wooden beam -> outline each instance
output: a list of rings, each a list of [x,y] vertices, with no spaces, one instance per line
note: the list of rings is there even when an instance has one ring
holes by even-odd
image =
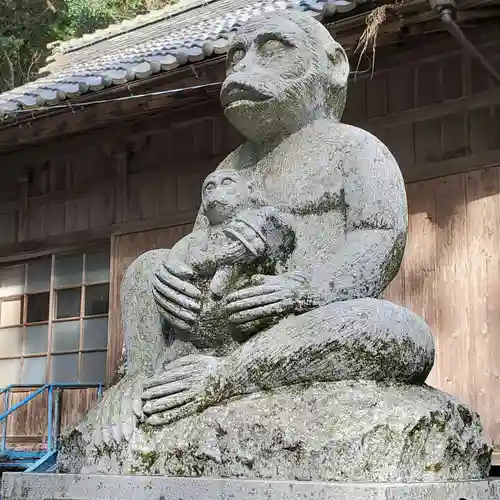
[[[432,21],[438,18],[438,14],[433,11],[426,11],[413,16],[405,24],[398,20],[398,21],[389,22],[381,26],[380,31],[380,36],[384,36],[396,33],[400,33],[404,25],[411,24],[417,24]],[[366,28],[366,25],[361,28],[358,28],[348,35],[344,34],[343,36],[338,37],[341,43],[348,53],[355,49],[359,41],[361,36]]]
[[[85,183],[80,185],[73,189],[57,191],[47,193],[28,197],[27,202],[34,204],[44,204],[60,202],[64,202],[69,199],[73,199],[83,195],[88,195],[88,193],[96,193],[104,191],[109,192],[119,185],[118,176],[116,176],[110,179],[96,183],[97,182]]]
[[[26,239],[26,236],[28,232],[28,222],[27,218],[28,210],[28,179],[24,178],[18,183],[19,189],[19,197],[18,204],[19,202],[18,221],[18,233],[17,237],[18,241],[22,241]]]
[[[132,139],[153,133],[162,133],[178,122],[185,122],[187,116],[192,120],[200,119],[222,113],[222,109],[218,98],[214,97],[207,101],[203,101],[176,109],[168,109],[160,110],[155,113],[133,118],[124,119],[119,123],[104,130],[100,129],[86,131],[85,134],[70,134],[65,137],[52,137],[38,144],[23,147],[13,151],[0,151],[0,165],[16,163],[21,164],[29,164],[34,158],[49,157],[53,155],[60,155],[71,154],[80,147],[88,148],[89,144],[97,144],[105,140],[109,147],[115,147],[119,144],[124,144],[128,139]],[[8,155],[8,159],[1,160]]]
[[[80,249],[103,242],[109,242],[112,235],[123,234],[150,230],[190,223],[194,221],[197,215],[197,211],[192,211],[174,213],[143,221],[114,224],[110,226],[60,235],[40,240],[33,240],[0,246],[0,264],[16,262],[60,252]]]
[[[194,222],[198,214],[198,210],[189,210],[159,217],[147,220],[131,222],[123,224],[118,224],[113,228],[112,233],[113,236],[153,230],[180,225],[187,224]]]
[[[8,201],[0,203],[0,214],[3,214],[13,212],[20,210],[21,205],[21,201],[19,199],[12,201]]]
[[[421,164],[417,164],[410,167],[406,167],[402,166],[402,172],[406,183],[414,182],[436,178],[491,167],[500,166],[500,149],[483,152],[459,158],[454,158],[436,162],[429,162]]]
[[[356,124],[356,126],[373,131],[384,130],[399,127],[403,125],[430,120],[443,117],[449,115],[473,110],[497,105],[500,104],[500,86],[495,88],[469,96],[465,96],[455,99],[443,101],[441,103],[431,104],[393,113],[380,117],[370,119]]]
[[[219,90],[213,89],[209,92],[201,90],[189,91],[191,97],[158,96],[147,99],[140,99],[117,103],[113,102],[94,106],[58,117],[55,124],[48,122],[41,126],[32,126],[20,125],[16,128],[10,128],[6,130],[0,130],[0,151],[5,151],[18,149],[23,146],[34,144],[46,139],[50,139],[56,136],[61,140],[63,136],[70,134],[76,134],[103,128],[109,126],[166,109],[174,109],[184,106],[184,110],[190,104],[205,100]],[[193,81],[185,81],[186,86],[191,85]],[[73,109],[79,109],[76,105]]]

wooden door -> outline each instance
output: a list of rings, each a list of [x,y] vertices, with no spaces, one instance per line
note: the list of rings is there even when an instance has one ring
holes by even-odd
[[[119,367],[123,346],[123,333],[121,320],[120,291],[121,282],[127,269],[137,257],[150,250],[161,248],[170,248],[180,239],[191,231],[193,223],[184,224],[144,231],[140,231],[112,236],[111,253],[111,266],[112,272],[111,281],[109,322],[108,360],[107,377],[108,383],[113,383],[116,379],[116,372]]]

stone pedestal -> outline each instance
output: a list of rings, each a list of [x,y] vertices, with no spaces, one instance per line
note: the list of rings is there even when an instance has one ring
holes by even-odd
[[[333,483],[248,480],[201,478],[200,479],[152,476],[126,476],[39,474],[5,473],[3,479],[2,500],[116,500],[120,499],[143,500],[328,500],[500,500],[500,481],[439,482],[427,483],[388,484],[378,483]]]
[[[129,440],[107,444],[94,440],[95,425],[91,415],[83,421],[64,439],[58,462],[59,472],[78,474],[153,475],[191,477],[236,477],[250,479],[340,482],[428,482],[480,480],[488,477],[491,449],[484,440],[478,416],[449,395],[430,387],[393,385],[358,381],[291,386],[255,394],[233,400],[162,428],[137,428]],[[122,416],[116,415],[117,426]]]

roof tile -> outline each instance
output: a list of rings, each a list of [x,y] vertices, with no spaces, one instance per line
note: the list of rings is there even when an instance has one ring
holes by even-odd
[[[140,20],[160,19],[159,24],[142,28],[139,32],[123,34],[114,39],[82,49],[73,56],[75,61],[59,68],[51,75],[0,95],[0,118],[5,117],[19,109],[36,109],[42,106],[48,106],[79,96],[84,93],[98,91],[110,85],[120,85],[136,79],[146,78],[161,71],[169,71],[186,64],[200,61],[213,55],[221,55],[227,52],[233,32],[250,19],[262,13],[292,8],[307,12],[314,16],[320,16],[327,4],[329,14],[335,11],[339,13],[350,11],[368,0],[265,0],[248,5],[244,0],[218,0],[211,2],[206,0],[201,7],[164,20],[161,13]],[[60,44],[55,46],[55,50],[68,50],[69,45]],[[86,37],[92,39],[103,35],[97,32]],[[119,26],[133,25],[132,20]],[[116,26],[105,30],[108,35]]]

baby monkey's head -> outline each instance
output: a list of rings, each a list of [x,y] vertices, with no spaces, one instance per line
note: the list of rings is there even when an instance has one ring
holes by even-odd
[[[221,169],[213,172],[205,179],[202,189],[202,207],[204,215],[208,218],[210,224],[215,225],[227,221],[243,210],[249,208],[255,207],[257,203],[253,184],[238,171]]]

